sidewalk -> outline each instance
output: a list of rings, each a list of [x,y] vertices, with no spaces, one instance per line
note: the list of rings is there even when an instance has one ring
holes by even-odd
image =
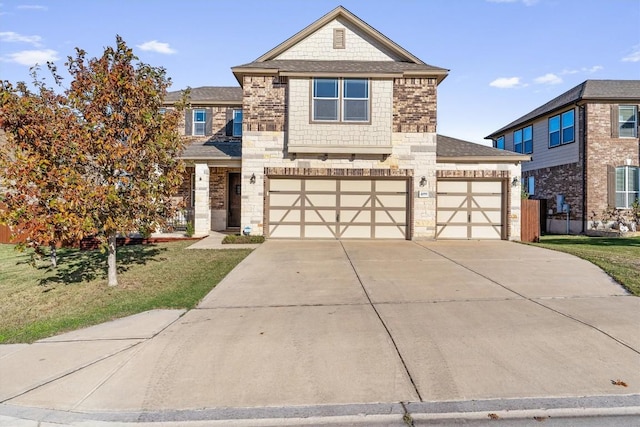
[[[208,236],[195,243],[187,248],[188,249],[254,249],[260,246],[260,244],[222,244],[222,241],[226,235],[222,233],[211,231]]]

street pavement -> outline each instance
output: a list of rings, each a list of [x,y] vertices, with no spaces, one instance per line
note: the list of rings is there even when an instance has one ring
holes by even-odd
[[[492,422],[495,418],[514,423],[534,420],[566,420],[572,426],[578,416],[585,424],[600,416],[603,423],[640,424],[640,299],[629,295],[596,266],[566,254],[511,242],[307,241],[270,241],[255,250],[191,311],[156,310],[26,345],[0,345],[0,425],[35,425],[40,421],[54,425],[223,425],[408,425]]]

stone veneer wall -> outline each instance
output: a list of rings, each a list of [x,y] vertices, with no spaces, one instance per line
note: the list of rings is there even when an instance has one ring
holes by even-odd
[[[587,179],[587,219],[594,211],[597,216],[602,217],[602,212],[608,208],[607,166],[625,166],[627,159],[631,159],[631,165],[636,166],[640,165],[640,150],[638,138],[612,138],[611,104],[601,104],[589,103],[586,108],[588,126],[587,133],[587,163],[586,167]]]
[[[393,125],[392,127],[394,132],[436,132],[437,114],[437,80],[434,78],[400,78],[393,81]]]
[[[355,153],[366,153],[369,147],[379,146],[388,148],[391,143],[391,132],[393,85],[391,80],[370,80],[370,122],[356,123],[323,123],[311,122],[311,92],[312,78],[289,78],[289,118],[288,129],[289,143],[293,145],[292,152],[301,146],[313,148],[327,146],[326,152],[331,153],[333,147],[348,147]]]
[[[285,131],[287,111],[286,102],[287,82],[286,78],[281,77],[263,76],[244,76],[243,83],[243,138],[243,146],[246,139],[245,131],[258,132],[264,131],[271,132],[276,131],[278,132]]]
[[[486,178],[507,181],[507,219],[508,223],[507,232],[507,236],[508,240],[512,240],[519,241],[521,237],[521,189],[519,180],[521,172],[521,164],[515,164],[491,163],[467,164],[437,163],[437,178],[467,178],[471,179]],[[513,177],[518,178],[517,184],[512,187]]]
[[[241,142],[242,138],[240,137],[227,136],[226,133],[227,115],[227,111],[231,111],[235,109],[241,109],[242,105],[234,106],[210,106],[202,107],[195,105],[191,109],[203,108],[207,110],[207,114],[212,114],[212,134],[210,135],[199,136],[187,135],[185,133],[185,114],[183,114],[178,126],[178,131],[188,144],[194,142],[202,142],[206,141],[225,142],[231,141],[236,142]]]
[[[253,234],[264,234],[264,188],[265,168],[283,168],[284,173],[295,174],[294,168],[317,169],[348,169],[371,170],[370,175],[377,175],[376,169],[390,170],[414,176],[413,219],[412,229],[414,238],[433,238],[435,231],[435,198],[417,198],[419,191],[427,189],[431,192],[435,191],[436,134],[396,133],[392,134],[393,153],[383,160],[383,156],[357,156],[353,159],[349,156],[330,155],[326,160],[322,155],[295,158],[285,157],[284,150],[285,132],[246,132],[244,135],[242,173],[242,227],[251,226]],[[426,185],[420,188],[418,183],[422,175],[426,177]],[[250,178],[254,173],[257,181],[251,185]]]

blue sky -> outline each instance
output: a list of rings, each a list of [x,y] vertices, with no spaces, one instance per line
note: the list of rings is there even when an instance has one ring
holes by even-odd
[[[115,35],[120,34],[143,62],[166,68],[176,90],[187,87],[238,85],[229,68],[253,60],[341,4],[372,26],[428,64],[452,70],[438,90],[438,133],[486,144],[485,136],[587,79],[640,79],[640,0],[341,0],[245,0],[241,1],[203,0],[103,0],[81,1],[55,0],[0,0],[0,78],[11,82],[28,81],[30,64],[54,59],[59,68],[76,47],[81,47],[91,56],[99,56],[106,45],[115,45]]]

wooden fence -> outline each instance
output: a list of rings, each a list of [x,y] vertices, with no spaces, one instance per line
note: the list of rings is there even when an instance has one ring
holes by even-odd
[[[525,199],[521,199],[521,240],[524,242],[538,242],[540,238],[541,227],[540,218],[540,200]]]

